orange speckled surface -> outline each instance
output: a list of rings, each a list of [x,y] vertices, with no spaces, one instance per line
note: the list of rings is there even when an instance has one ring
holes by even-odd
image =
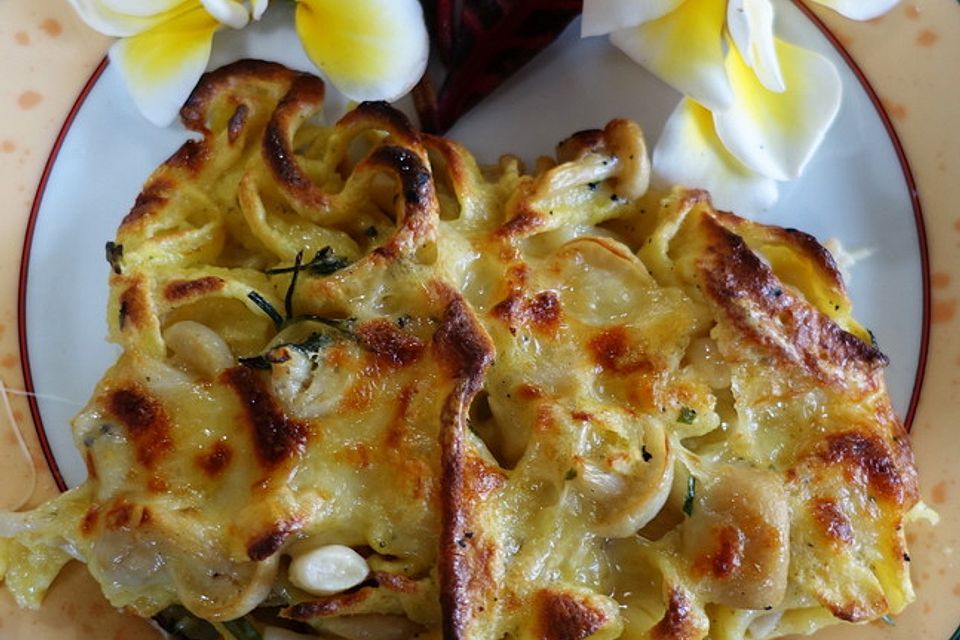
[[[954,0],[919,0],[901,3],[884,17],[864,23],[849,22],[819,7],[813,8],[865,72],[895,126],[914,174],[927,228],[931,274],[931,342],[924,385],[913,427],[914,445],[921,474],[923,498],[941,513],[939,527],[915,526],[909,535],[918,599],[892,626],[879,623],[828,631],[816,637],[850,640],[917,639],[947,640],[960,623],[960,448],[955,437],[960,393],[960,251],[960,129],[954,122],[960,115],[960,87],[956,69],[960,56],[960,5]],[[64,0],[6,0],[0,3],[0,203],[0,366],[0,378],[9,403],[0,402],[0,506],[15,505],[28,495],[26,506],[34,505],[57,492],[39,448],[24,396],[17,327],[18,276],[25,230],[36,188],[55,138],[75,99],[105,53],[110,40],[91,31],[76,18]],[[153,637],[146,623],[116,613],[99,597],[97,588],[80,566],[72,566],[58,580],[40,611],[19,611],[6,592],[0,589],[0,640],[60,638],[69,639],[127,639]]]

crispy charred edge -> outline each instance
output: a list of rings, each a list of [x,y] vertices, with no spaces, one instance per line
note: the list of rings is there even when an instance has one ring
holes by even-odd
[[[609,618],[605,611],[597,609],[568,593],[544,589],[537,592],[534,598],[537,620],[537,637],[543,640],[582,640],[591,636],[609,623]]]
[[[845,295],[846,287],[833,255],[812,235],[794,228],[786,228],[773,225],[767,225],[748,220],[729,212],[717,211],[714,215],[718,222],[730,231],[743,235],[749,243],[751,237],[755,237],[764,242],[776,245],[785,245],[790,247],[808,260],[816,269],[821,278],[828,282],[832,288]]]
[[[256,84],[272,84],[278,87],[288,86],[297,77],[303,75],[276,63],[250,59],[243,59],[204,74],[180,111],[181,120],[188,129],[205,134],[209,133],[207,122],[208,116],[214,103],[224,95],[234,100],[238,88],[248,84],[252,81]]]
[[[391,259],[413,250],[421,243],[431,238],[435,230],[434,226],[439,216],[439,208],[430,171],[418,152],[409,148],[392,145],[382,145],[373,151],[362,163],[363,169],[383,169],[396,177],[400,194],[403,200],[402,220],[398,221],[400,228],[390,240],[376,249],[373,253],[384,258]]]
[[[279,103],[273,113],[265,129],[262,150],[263,158],[279,186],[291,197],[304,204],[315,208],[326,209],[331,205],[332,200],[331,196],[318,187],[301,168],[297,162],[293,142],[294,132],[305,119],[321,109],[325,95],[325,88],[321,79],[305,74],[300,74],[294,80],[289,90]]]
[[[579,160],[590,154],[609,155],[611,162],[617,164],[611,183],[612,187],[622,196],[633,198],[639,197],[647,190],[650,169],[643,132],[637,123],[627,119],[617,118],[609,121],[602,130],[593,129],[578,132],[557,144],[556,155],[559,162],[566,162]]]
[[[421,141],[426,150],[433,153],[443,161],[444,169],[448,176],[456,196],[460,198],[464,189],[468,188],[468,183],[471,176],[471,169],[479,170],[468,150],[461,145],[444,137],[428,134],[421,134]],[[431,170],[436,176],[437,170],[431,161]]]
[[[439,328],[434,336],[434,346],[441,364],[457,379],[456,387],[446,401],[441,414],[441,532],[439,546],[438,563],[444,638],[467,638],[480,579],[490,581],[490,568],[495,550],[491,542],[471,531],[471,521],[481,497],[470,485],[478,485],[478,476],[486,475],[472,464],[468,449],[466,417],[470,404],[480,389],[494,353],[492,342],[463,299],[451,290],[447,290],[449,300]]]
[[[133,206],[121,223],[121,228],[130,225],[143,218],[147,217],[163,208],[169,200],[171,192],[175,189],[175,184],[165,177],[154,174],[150,177],[137,197]]]
[[[384,101],[365,101],[346,114],[337,122],[337,126],[356,133],[371,129],[384,131],[389,134],[389,139],[391,143],[418,149],[422,148],[422,140],[420,135],[405,115]],[[421,159],[425,159],[425,155],[421,153]]]
[[[293,142],[295,131],[305,119],[319,110],[324,100],[324,84],[318,78],[304,74],[298,77],[279,104],[266,127],[263,145],[263,158],[278,184],[290,198],[306,206],[323,210],[333,206],[334,195],[325,192],[309,178],[297,162]],[[364,102],[338,121],[337,128],[350,138],[366,130],[379,130],[388,133],[387,143],[414,149],[422,164],[425,154],[422,150],[419,136],[405,116],[385,102]]]
[[[257,372],[248,367],[238,366],[224,371],[221,375],[223,382],[234,390],[242,406],[246,419],[253,431],[253,441],[256,459],[265,470],[272,470],[302,451],[308,438],[308,429],[306,425],[287,416],[260,379]]]
[[[566,162],[578,160],[592,153],[602,153],[607,151],[604,131],[600,129],[589,129],[575,132],[557,144],[556,155],[559,162]]]
[[[247,120],[249,108],[243,101],[243,88],[251,83],[258,87],[270,87],[281,96],[299,74],[278,64],[249,59],[241,60],[204,74],[180,111],[180,116],[186,128],[203,134],[203,138],[196,140],[188,140],[148,178],[134,205],[121,223],[120,228],[128,227],[162,209],[169,200],[177,185],[168,176],[182,171],[188,174],[197,174],[207,162],[212,148],[212,133],[208,126],[209,115],[218,101],[223,100],[229,101],[232,108],[231,115],[226,124],[229,143],[235,142]]]
[[[700,223],[708,243],[698,265],[706,293],[742,334],[774,354],[783,362],[797,365],[822,382],[842,387],[846,381],[843,372],[858,371],[867,376],[888,364],[888,358],[877,349],[842,329],[828,317],[789,291],[766,264],[749,248],[743,238],[725,228],[708,214],[700,217]],[[776,332],[799,351],[793,353],[772,337],[758,328],[757,324]],[[762,316],[759,320],[751,320],[751,313],[739,303],[744,300],[750,300]]]
[[[309,621],[314,619],[345,614],[349,612],[374,595],[377,589],[384,589],[395,593],[406,594],[417,592],[418,584],[416,580],[402,575],[375,571],[364,582],[348,591],[296,604],[282,610],[281,615],[286,618],[301,621]]]

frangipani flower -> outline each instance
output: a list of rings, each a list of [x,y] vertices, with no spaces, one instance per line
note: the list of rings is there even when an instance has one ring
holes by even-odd
[[[328,80],[350,99],[359,101],[379,99],[392,101],[406,94],[419,80],[425,71],[429,54],[429,38],[424,21],[422,9],[419,0],[297,0],[296,28],[307,54]]]
[[[652,154],[652,164],[655,169],[652,179],[653,186],[664,191],[678,183],[707,189],[715,205],[721,208],[742,212],[766,211],[779,199],[777,182],[753,171],[738,160],[726,149],[716,133],[711,112],[695,101],[684,97],[667,121]]]
[[[677,183],[708,189],[717,207],[753,214],[770,209],[778,199],[778,182],[798,178],[819,146],[839,110],[842,94],[840,77],[834,66],[820,55],[777,39],[775,45],[780,76],[786,88],[779,92],[767,89],[734,46],[728,53],[724,65],[735,99],[728,108],[711,112],[687,97],[670,117],[654,151],[653,171],[655,184]]]
[[[234,28],[243,28],[251,18],[258,19],[266,8],[269,0],[254,0],[249,5],[239,0],[68,0],[88,26],[105,34],[121,38],[110,49],[109,56],[112,64],[117,65],[139,110],[154,124],[165,126],[171,122],[206,68],[210,55],[214,33],[224,25]]]
[[[269,0],[68,0],[83,20],[97,31],[121,38],[110,48],[110,59],[119,69],[138,108],[153,123],[162,126],[171,123],[208,64],[214,33],[224,26],[239,29],[260,18],[267,7]],[[306,52],[331,83],[352,100],[396,99],[411,89],[425,71],[429,50],[429,41],[419,0],[296,0],[296,28]]]
[[[770,0],[585,0],[582,27],[583,36],[610,34],[611,43],[686,96],[672,114],[654,152],[653,172],[655,181],[679,183],[710,190],[717,205],[750,214],[766,210],[777,201],[777,181],[797,179],[814,154],[838,112],[842,94],[840,75],[825,57],[777,39],[774,33],[774,8]],[[898,0],[817,0],[849,17],[863,19],[882,14]]]

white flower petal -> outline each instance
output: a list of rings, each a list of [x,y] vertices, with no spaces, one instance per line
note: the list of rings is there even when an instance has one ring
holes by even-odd
[[[723,43],[722,34],[725,16],[725,0],[697,0],[685,2],[674,11],[656,20],[630,28],[613,32],[610,37],[612,43],[641,65],[678,90],[712,109],[724,108],[730,104],[732,95],[724,68]]]
[[[868,20],[880,16],[888,11],[900,1],[898,0],[813,0],[816,2],[830,8],[848,18],[856,20]]]
[[[423,75],[429,52],[429,41],[419,0],[299,0],[296,9],[296,28],[307,54],[336,88],[352,100],[395,100],[409,91]]]
[[[715,127],[720,138],[733,155],[753,170],[776,180],[791,180],[799,176],[823,139],[838,112],[842,96],[842,87],[839,75],[831,62],[817,53],[777,40],[777,51],[787,89],[779,94],[764,88],[734,47],[727,55],[727,71],[735,98],[729,109],[714,112]]]
[[[198,2],[195,8],[145,32],[116,42],[110,49],[110,61],[118,67],[136,105],[148,120],[159,126],[165,126],[172,122],[204,71],[210,55],[213,36],[220,25]]]
[[[251,15],[254,20],[259,20],[267,8],[270,0],[252,0],[251,5]]]
[[[142,32],[196,5],[198,0],[145,0],[131,3],[118,0],[68,0],[81,19],[94,30],[109,36],[124,37]]]
[[[745,215],[757,215],[770,209],[778,200],[778,188],[776,182],[749,170],[726,150],[714,131],[712,114],[689,98],[683,98],[667,121],[652,155],[652,172],[654,187],[663,190],[679,184],[692,188],[702,188],[710,192],[712,201],[718,208],[733,211]]]
[[[581,36],[586,37],[606,34],[618,30],[638,25],[659,18],[672,11],[685,0],[584,0],[581,27]]]
[[[727,27],[735,45],[746,62],[755,72],[763,85],[769,90],[777,92],[783,91],[785,87],[778,59],[776,55],[774,35],[774,8],[769,0],[729,0],[727,7]]]
[[[236,0],[200,0],[200,1],[209,14],[221,23],[235,29],[240,29],[246,26],[250,18],[250,13],[244,4]]]

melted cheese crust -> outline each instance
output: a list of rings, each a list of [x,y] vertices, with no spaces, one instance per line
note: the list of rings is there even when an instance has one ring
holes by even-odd
[[[567,139],[529,175],[510,155],[484,169],[456,142],[415,132],[401,114],[380,103],[364,103],[331,128],[311,123],[324,98],[320,80],[270,64],[245,60],[205,76],[182,112],[184,123],[202,137],[187,143],[151,176],[117,234],[108,318],[111,339],[124,349],[73,426],[88,465],[89,481],[34,512],[2,516],[0,574],[21,604],[34,605],[69,558],[84,560],[112,604],[149,616],[177,602],[209,620],[231,620],[267,603],[322,633],[351,634],[373,621],[454,638],[542,638],[756,639],[808,632],[838,621],[861,622],[900,610],[913,598],[902,524],[918,495],[911,449],[884,389],[882,356],[855,320],[833,259],[812,237],[715,211],[701,191],[647,194],[648,158],[639,127],[623,119]],[[292,584],[286,574],[290,558],[328,543],[352,546],[365,557],[371,572],[361,585],[340,593],[315,597]]]

